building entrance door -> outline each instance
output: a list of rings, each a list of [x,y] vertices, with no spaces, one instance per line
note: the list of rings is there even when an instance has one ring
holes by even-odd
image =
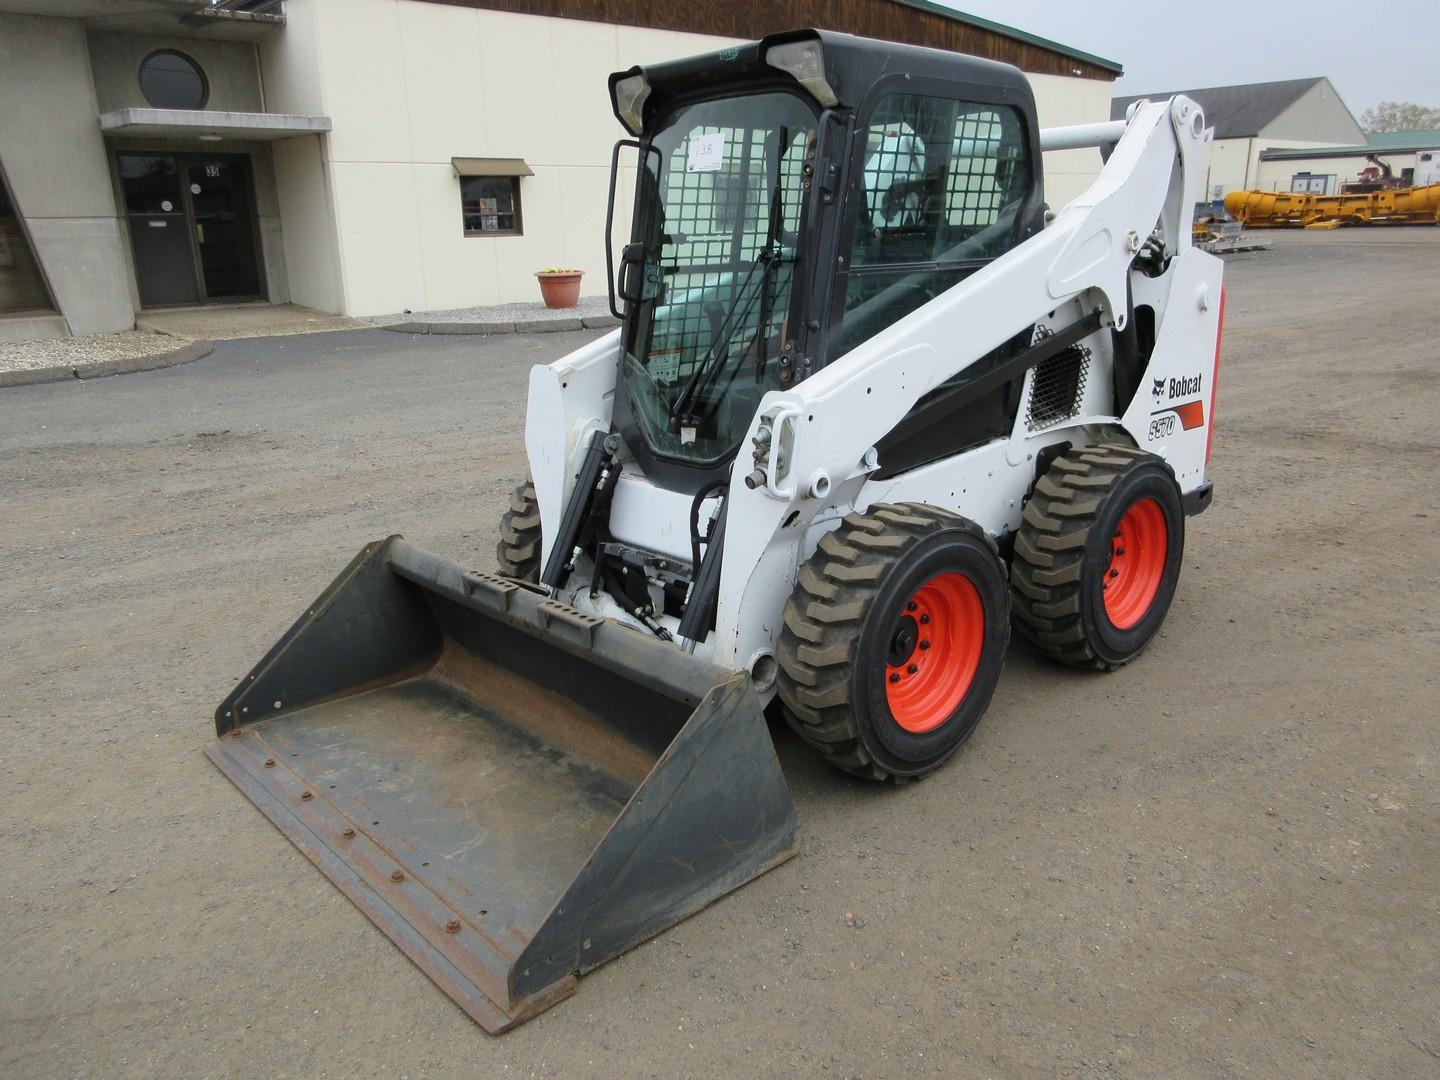
[[[247,158],[234,155],[199,155],[121,152],[118,161],[141,299],[143,307],[256,299],[261,293],[252,186]]]

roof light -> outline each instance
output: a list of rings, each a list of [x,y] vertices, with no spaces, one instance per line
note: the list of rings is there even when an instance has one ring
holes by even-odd
[[[643,73],[638,72],[614,82],[612,91],[614,110],[618,118],[633,135],[639,136],[643,131],[643,112],[644,106],[652,90]]]
[[[815,39],[806,39],[773,46],[766,53],[766,63],[790,74],[824,107],[833,107],[839,104],[838,97],[826,78],[823,50],[820,41]]]

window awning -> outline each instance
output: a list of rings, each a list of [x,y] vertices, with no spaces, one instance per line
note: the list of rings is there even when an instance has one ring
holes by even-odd
[[[533,171],[523,159],[508,158],[452,157],[452,165],[459,177],[514,177],[534,175]]]

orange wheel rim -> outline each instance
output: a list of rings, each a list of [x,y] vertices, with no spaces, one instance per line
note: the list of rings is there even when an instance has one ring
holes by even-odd
[[[944,572],[930,579],[914,594],[897,615],[890,642],[885,671],[887,704],[895,721],[905,731],[919,735],[941,726],[955,711],[972,684],[984,648],[985,616],[979,593],[971,579],[959,572]]]
[[[1138,624],[1149,611],[1162,582],[1168,551],[1168,531],[1164,513],[1156,499],[1146,498],[1135,502],[1122,517],[1111,540],[1111,555],[1102,584],[1105,612],[1116,629],[1126,630]]]

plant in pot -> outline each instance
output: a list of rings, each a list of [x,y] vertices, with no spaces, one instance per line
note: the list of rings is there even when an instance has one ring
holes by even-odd
[[[535,273],[539,282],[543,300],[547,308],[555,309],[572,308],[578,305],[581,282],[584,272],[576,269],[551,267]]]

